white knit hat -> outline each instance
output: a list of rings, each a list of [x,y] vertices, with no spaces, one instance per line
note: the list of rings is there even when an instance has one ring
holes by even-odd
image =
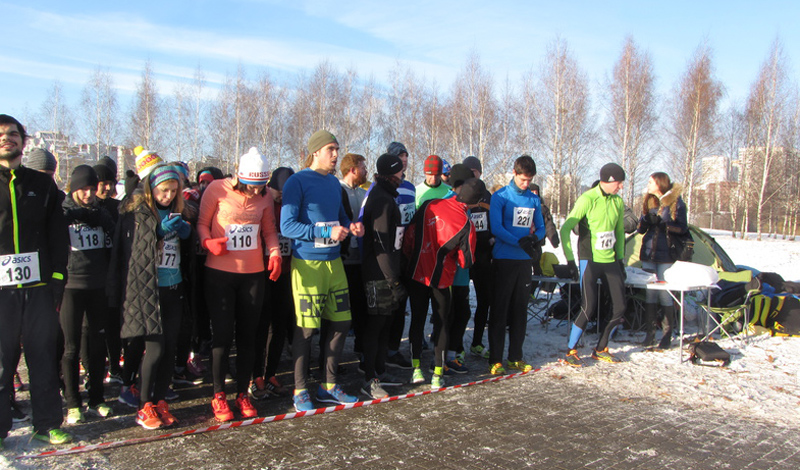
[[[256,147],[251,147],[248,153],[241,156],[239,163],[238,174],[237,174],[239,182],[250,185],[264,185],[268,182],[270,174],[268,170],[268,163],[266,157],[260,154]]]
[[[152,151],[143,149],[141,146],[137,146],[134,150],[134,155],[136,156],[135,163],[136,171],[140,179],[144,179],[158,164],[162,163],[162,160],[158,154]]]

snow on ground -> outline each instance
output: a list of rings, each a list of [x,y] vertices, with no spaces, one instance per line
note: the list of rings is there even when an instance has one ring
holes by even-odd
[[[565,352],[569,326],[563,321],[559,326],[554,319],[546,330],[539,321],[529,321],[525,349],[526,359],[536,367],[548,368],[555,377],[567,376],[622,399],[649,397],[695,408],[729,412],[739,417],[748,417],[793,426],[800,424],[800,338],[771,337],[764,335],[747,337],[741,347],[729,339],[719,339],[718,344],[732,355],[732,362],[728,368],[698,366],[687,363],[680,364],[677,340],[673,340],[673,348],[665,352],[647,352],[638,344],[645,334],[619,331],[608,346],[611,352],[624,359],[624,363],[615,365],[596,362],[588,357],[599,336],[593,332],[585,334],[580,352],[587,365],[580,369],[559,365],[558,360]],[[766,272],[776,272],[788,280],[800,280],[800,242],[766,239],[758,242],[753,234],[744,239],[731,237],[729,232],[710,231],[737,265],[745,265]],[[697,333],[696,325],[690,324],[685,327],[686,334]],[[550,247],[564,263],[563,253]]]

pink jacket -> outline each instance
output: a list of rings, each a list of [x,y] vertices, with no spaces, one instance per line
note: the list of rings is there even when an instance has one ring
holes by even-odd
[[[206,260],[206,267],[228,272],[241,273],[250,273],[261,272],[265,270],[263,246],[266,246],[270,256],[280,256],[276,224],[273,208],[273,200],[269,193],[248,198],[244,194],[233,189],[233,179],[214,180],[204,191],[201,201],[197,229],[201,244],[210,238],[228,237],[228,253],[218,256],[209,253]]]

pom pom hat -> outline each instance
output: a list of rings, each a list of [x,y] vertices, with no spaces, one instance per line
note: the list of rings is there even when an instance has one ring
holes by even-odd
[[[268,163],[266,157],[260,154],[256,147],[251,147],[248,153],[241,156],[239,163],[239,167],[237,176],[240,183],[251,185],[266,185],[270,176],[268,169]]]
[[[141,146],[137,146],[134,150],[136,172],[140,179],[144,179],[158,164],[162,163],[162,160],[158,154],[150,150],[146,150]]]

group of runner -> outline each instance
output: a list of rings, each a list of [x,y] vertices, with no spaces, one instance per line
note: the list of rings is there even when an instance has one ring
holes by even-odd
[[[425,180],[415,187],[405,179],[410,154],[402,143],[392,142],[375,163],[376,173],[367,187],[366,157],[350,153],[340,158],[336,136],[322,129],[308,138],[306,168],[296,172],[286,167],[270,169],[268,159],[253,147],[239,159],[236,174],[226,177],[214,167],[201,169],[193,186],[185,163],[164,163],[156,152],[136,147],[136,174],[128,174],[121,202],[112,198],[116,169],[110,161],[73,168],[66,194],[60,193],[51,177],[21,164],[26,129],[12,116],[0,115],[0,276],[0,396],[0,432],[4,439],[11,427],[14,377],[23,344],[30,375],[34,437],[57,445],[72,438],[62,429],[61,390],[67,403],[67,423],[83,422],[88,414],[105,418],[114,412],[103,399],[104,379],[122,383],[119,401],[137,409],[136,423],[149,430],[177,424],[169,409],[172,382],[199,383],[203,372],[200,357],[209,356],[213,390],[211,409],[219,422],[258,415],[250,399],[292,395],[296,411],[313,410],[315,402],[337,404],[355,403],[358,398],[341,387],[339,362],[350,330],[365,379],[360,391],[374,400],[390,396],[384,387],[429,381],[433,389],[444,387],[447,375],[465,373],[467,353],[488,360],[491,374],[532,370],[523,357],[532,261],[537,262],[546,233],[540,197],[530,190],[537,166],[529,155],[516,158],[509,183],[491,195],[481,180],[482,162],[472,155],[451,167],[435,154],[424,159]],[[617,195],[625,176],[620,167],[603,166],[599,188],[581,196],[562,229],[563,249],[576,274],[568,231],[583,218],[591,225],[592,254],[583,283],[587,290],[599,276],[614,290],[621,275],[621,199]],[[293,393],[275,377],[286,340],[290,341],[295,383]],[[432,305],[434,355],[427,378],[421,362],[429,301]],[[313,337],[318,332],[321,379],[313,395],[308,387]],[[471,346],[465,348],[463,339],[470,317],[469,280],[473,280],[477,302]],[[575,347],[586,321],[580,316],[573,325],[567,362],[578,363]],[[408,303],[412,314],[408,330],[410,360],[400,349]],[[79,390],[81,361],[88,376],[88,407],[84,408]],[[605,333],[592,356],[611,361]],[[226,383],[236,382],[232,408],[226,393]],[[610,329],[622,318],[614,294],[615,307]],[[412,371],[410,378],[393,375],[388,368]],[[118,365],[120,339],[124,346],[124,366]],[[230,368],[229,354],[236,345],[235,367]],[[343,179],[334,176],[339,162]],[[110,358],[107,379],[104,358]],[[482,342],[488,325],[488,344]]]

